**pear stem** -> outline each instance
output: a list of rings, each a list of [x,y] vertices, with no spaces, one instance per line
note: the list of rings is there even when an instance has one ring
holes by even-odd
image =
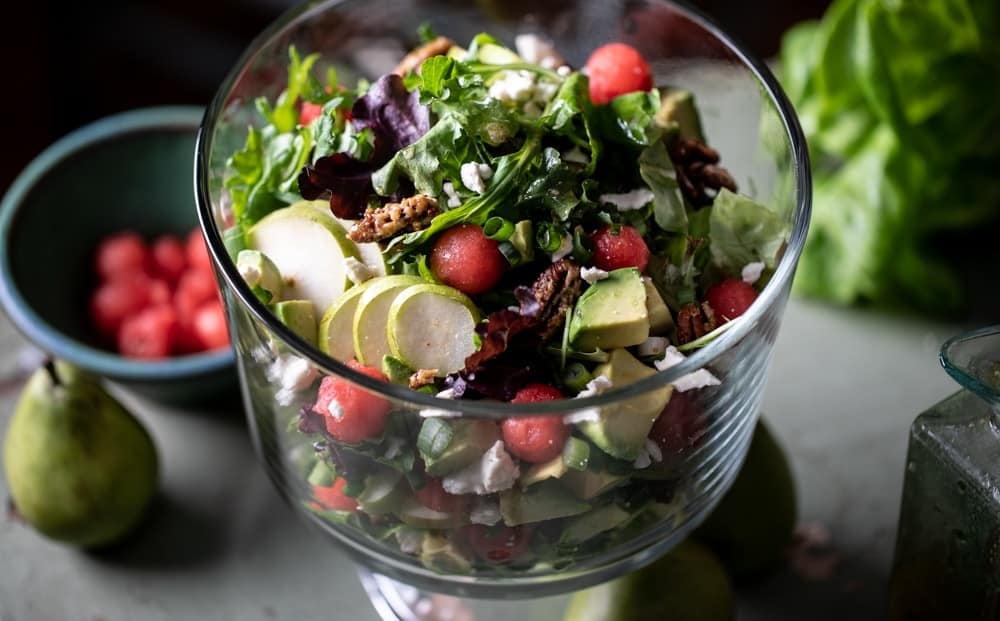
[[[52,381],[55,386],[60,386],[62,383],[58,375],[53,358],[47,358],[43,364],[44,368],[48,373]]]

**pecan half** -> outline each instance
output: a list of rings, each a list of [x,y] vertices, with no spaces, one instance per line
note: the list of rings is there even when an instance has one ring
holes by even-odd
[[[392,72],[400,76],[404,76],[411,71],[416,70],[421,65],[423,61],[434,56],[446,54],[450,48],[454,46],[454,42],[446,37],[439,36],[433,40],[409,52],[399,63]]]
[[[703,336],[717,327],[714,311],[706,301],[699,305],[695,303],[690,303],[682,306],[678,312],[675,323],[676,329],[676,336],[678,344],[683,345]]]
[[[373,242],[388,238],[404,231],[415,231],[426,227],[434,216],[439,213],[438,202],[432,197],[419,194],[404,199],[398,203],[390,203],[375,209],[368,209],[359,221],[352,226],[349,232],[349,238],[356,242]]]
[[[412,374],[409,378],[409,387],[414,390],[416,390],[424,386],[433,384],[435,381],[435,377],[438,373],[438,369],[419,369]]]
[[[717,151],[696,139],[686,138],[678,138],[672,142],[668,150],[677,173],[678,184],[686,199],[695,207],[703,207],[711,204],[716,193],[724,187],[734,192],[738,189],[735,181],[727,170],[718,164],[720,157]]]
[[[566,315],[581,292],[583,285],[579,266],[567,259],[561,259],[545,269],[530,287],[530,295],[538,306],[537,317],[539,321],[538,332],[542,339],[548,339],[561,327]],[[522,292],[518,297],[524,307],[524,301]]]

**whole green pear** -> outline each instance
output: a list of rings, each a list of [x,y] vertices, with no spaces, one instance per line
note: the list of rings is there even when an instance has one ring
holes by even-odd
[[[4,444],[4,469],[12,498],[20,515],[39,532],[53,539],[87,548],[101,547],[119,540],[139,522],[156,491],[158,466],[155,447],[143,426],[90,375],[63,362],[49,362],[33,374],[24,388],[8,427]]]

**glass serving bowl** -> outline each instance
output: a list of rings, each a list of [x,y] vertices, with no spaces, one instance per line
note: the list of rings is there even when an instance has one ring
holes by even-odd
[[[773,345],[807,229],[811,194],[806,147],[792,110],[771,73],[705,17],[681,5],[664,1],[562,1],[550,3],[370,0],[313,2],[292,10],[257,38],[222,85],[207,111],[197,147],[196,186],[200,215],[225,295],[249,425],[259,456],[278,489],[292,505],[367,568],[403,583],[436,592],[486,598],[530,598],[583,588],[637,569],[676,545],[706,517],[732,482],[746,453],[757,416]],[[321,353],[276,320],[245,283],[227,253],[222,236],[229,201],[223,186],[226,159],[245,142],[248,125],[261,124],[253,100],[262,96],[273,100],[285,88],[289,45],[294,44],[302,55],[319,51],[324,67],[335,67],[342,82],[383,75],[417,42],[416,27],[423,23],[461,43],[483,30],[510,44],[517,33],[531,32],[550,40],[572,66],[582,66],[591,50],[605,42],[624,41],[639,49],[649,61],[657,84],[676,84],[693,92],[700,104],[705,132],[744,192],[778,212],[788,223],[789,236],[776,270],[751,308],[713,341],[670,369],[590,398],[515,405],[486,401],[441,399],[373,379]],[[421,459],[400,454],[412,449],[428,409],[445,410],[451,429],[477,425],[488,428],[506,417],[546,414],[566,415],[594,408],[642,407],[678,379],[705,367],[720,380],[719,385],[685,393],[688,404],[673,426],[676,441],[660,447],[657,463],[641,470],[612,460],[492,498],[433,510],[413,498],[423,483]],[[321,376],[335,376],[385,402],[392,411],[382,445],[359,451],[328,438],[310,412]],[[330,469],[345,476],[365,511],[347,512],[329,509],[316,495],[317,488],[330,485]],[[473,514],[499,506],[505,521],[493,528],[471,525]]]

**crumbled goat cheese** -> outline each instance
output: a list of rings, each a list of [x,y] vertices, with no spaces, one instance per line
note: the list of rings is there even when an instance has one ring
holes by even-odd
[[[580,164],[585,165],[589,164],[590,158],[577,146],[575,146],[561,154],[562,159],[567,162],[579,163]]]
[[[460,206],[462,202],[456,191],[452,182],[444,182],[442,187],[448,199],[447,204],[448,207],[455,207]]]
[[[562,77],[568,76],[572,73],[572,69],[567,65],[560,65],[556,70],[557,74]]]
[[[590,284],[593,284],[608,277],[608,272],[599,268],[593,267],[583,267],[580,271],[580,275],[583,280]]]
[[[344,260],[344,265],[348,279],[356,285],[371,279],[375,276],[375,272],[367,265],[353,257],[346,257]]]
[[[442,486],[445,491],[451,494],[465,494],[472,493],[482,495],[501,491],[512,488],[520,473],[519,468],[510,455],[505,451],[503,442],[499,439],[479,460],[452,474],[442,479]]]
[[[535,81],[534,74],[530,72],[503,71],[498,74],[498,78],[489,86],[489,95],[494,98],[503,102],[522,103],[531,99],[535,88]]]
[[[541,104],[547,104],[555,95],[559,89],[559,85],[553,82],[541,81],[536,85],[533,97],[534,101]]]
[[[599,196],[599,201],[612,204],[619,211],[635,210],[643,207],[654,199],[654,194],[649,190],[645,188],[639,188],[626,193],[616,194],[615,193],[603,194]]]
[[[765,266],[763,262],[751,262],[743,267],[741,273],[742,280],[748,284],[755,284],[759,279]]]
[[[638,456],[633,463],[634,469],[644,469],[648,467],[654,462],[662,462],[662,452],[658,444],[654,441],[647,438],[641,453]]]
[[[485,190],[485,186],[484,181],[490,179],[493,175],[493,171],[489,165],[473,162],[463,163],[460,169],[461,178],[464,185],[469,189],[477,193],[482,194]]]
[[[528,63],[537,64],[544,66],[546,62],[557,64],[561,63],[562,59],[552,44],[534,34],[522,34],[515,37],[514,44],[518,55]]]
[[[543,111],[534,101],[526,103],[523,109],[523,112],[527,117],[532,119],[536,119],[540,117]]]
[[[664,337],[650,336],[642,343],[637,346],[637,352],[641,357],[656,356],[664,353],[669,345],[669,340]]]
[[[679,378],[672,383],[676,390],[682,392],[720,384],[720,380],[706,369],[700,369]],[[665,370],[679,363],[686,357],[673,346],[669,346],[665,351],[663,359],[654,362],[655,367],[661,371]]]
[[[476,498],[470,511],[469,518],[471,523],[491,526],[497,524],[502,518],[497,500],[495,498],[487,496],[480,496]]]
[[[564,235],[561,240],[560,245],[551,255],[551,261],[554,263],[562,259],[567,256],[572,252],[573,248],[572,236],[568,235]]]
[[[267,373],[269,381],[276,383],[279,387],[275,394],[275,399],[280,405],[285,406],[291,405],[297,393],[309,387],[318,375],[318,371],[306,360],[300,357],[289,354],[277,357],[269,368]]]
[[[424,418],[453,418],[461,416],[461,412],[454,410],[448,410],[436,408],[426,408],[419,411],[419,415]],[[447,388],[434,395],[438,398],[445,399],[455,399],[455,392],[453,388]]]
[[[454,388],[446,388],[435,394],[436,398],[447,399],[455,399],[456,397]]]
[[[583,390],[581,390],[575,398],[580,399],[595,396],[612,387],[612,382],[607,376],[602,374],[595,377],[589,381]],[[568,425],[586,422],[596,422],[600,420],[600,409],[595,407],[591,407],[578,410],[563,417],[563,422]]]

